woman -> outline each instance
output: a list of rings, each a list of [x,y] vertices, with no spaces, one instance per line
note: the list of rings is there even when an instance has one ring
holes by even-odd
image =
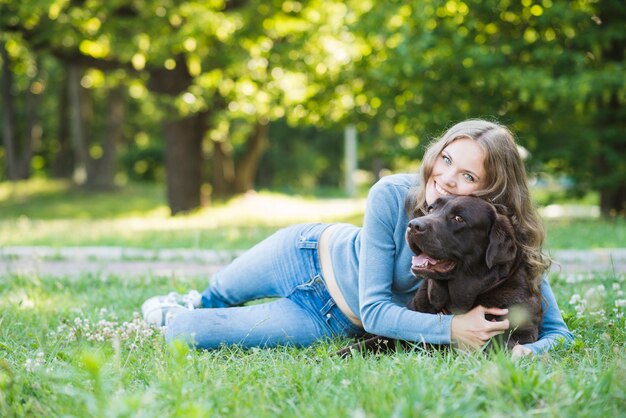
[[[438,344],[450,344],[478,348],[509,327],[508,321],[492,322],[485,319],[485,314],[504,315],[507,309],[477,307],[461,315],[434,315],[410,311],[405,306],[421,283],[410,272],[412,254],[404,238],[409,213],[421,213],[441,195],[475,195],[509,207],[520,221],[516,232],[527,262],[531,265],[538,284],[549,265],[541,250],[544,233],[539,217],[531,202],[525,169],[512,134],[505,126],[482,120],[468,120],[455,125],[429,146],[424,157],[419,175],[403,174],[385,177],[370,189],[362,228],[346,224],[308,224],[292,226],[279,231],[254,247],[213,276],[208,288],[201,294],[193,292],[181,298],[173,294],[148,299],[142,307],[146,321],[167,326],[166,339],[183,338],[199,348],[215,348],[222,344],[268,347],[285,344],[305,346],[324,338],[339,336],[357,337],[367,332],[391,338]],[[541,283],[544,311],[539,340],[532,344],[515,346],[512,353],[514,357],[544,352],[560,339],[571,341],[573,337],[564,323],[549,285],[544,279]],[[266,297],[279,298],[267,303],[241,307],[245,302]]]

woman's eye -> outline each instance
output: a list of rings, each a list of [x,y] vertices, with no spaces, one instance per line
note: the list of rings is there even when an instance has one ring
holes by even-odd
[[[474,177],[470,174],[468,173],[464,173],[463,175],[466,180],[467,181],[473,183],[476,181]]]
[[[444,155],[443,154],[442,158],[444,162],[448,165],[452,164],[451,163],[451,159],[448,156]]]
[[[455,221],[461,223],[465,222],[464,221],[464,220],[461,216],[457,215],[454,218]]]

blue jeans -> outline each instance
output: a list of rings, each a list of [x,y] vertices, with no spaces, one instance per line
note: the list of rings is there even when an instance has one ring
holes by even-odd
[[[339,309],[329,294],[321,272],[317,247],[319,237],[328,224],[303,224],[282,229],[255,246],[214,275],[209,286],[202,294],[202,308],[181,313],[172,320],[166,331],[166,340],[181,338],[198,348],[209,349],[216,348],[223,344],[247,347],[272,347],[280,345],[307,346],[317,341],[339,336],[352,337],[363,335],[364,330],[353,324]],[[262,298],[279,298],[265,303],[242,306],[246,302]]]

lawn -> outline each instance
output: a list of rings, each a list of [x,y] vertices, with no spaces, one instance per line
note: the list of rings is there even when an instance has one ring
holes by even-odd
[[[539,358],[513,362],[503,352],[487,358],[479,354],[422,352],[418,350],[378,358],[370,357],[341,360],[330,355],[346,341],[333,340],[305,349],[240,350],[231,347],[209,352],[191,351],[183,345],[166,345],[158,330],[145,326],[134,314],[143,299],[154,293],[199,286],[203,279],[150,277],[137,278],[84,276],[77,278],[14,275],[0,278],[0,416],[35,416],[116,417],[120,416],[252,417],[297,416],[301,417],[478,416],[620,417],[626,412],[626,301],[624,276],[552,277],[551,281],[568,325],[577,338],[570,350],[560,348]]]
[[[306,349],[242,350],[230,347],[209,352],[192,351],[179,344],[165,345],[159,330],[145,326],[135,314],[144,299],[157,293],[203,287],[206,277],[150,276],[135,277],[86,275],[75,277],[55,277],[44,274],[0,274],[0,417],[26,416],[123,417],[139,416],[258,417],[290,416],[307,417],[472,416],[626,417],[626,274],[620,272],[588,275],[554,275],[549,278],[565,319],[577,339],[569,349],[561,347],[542,357],[512,362],[504,352],[492,355],[414,351],[381,357],[358,357],[343,361],[330,355],[347,341],[325,341]],[[133,185],[114,194],[86,194],[63,185],[29,183],[17,192],[0,185],[0,241],[5,245],[40,245],[63,246],[108,245],[153,248],[246,248],[281,226],[292,222],[331,221],[360,222],[364,200],[316,199],[268,193],[252,194],[213,204],[194,214],[170,219],[162,203],[161,190],[155,186]],[[562,219],[548,222],[549,248],[626,247],[626,224],[622,221]]]

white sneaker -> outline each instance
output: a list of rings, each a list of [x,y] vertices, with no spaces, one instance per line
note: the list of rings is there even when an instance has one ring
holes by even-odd
[[[175,316],[181,312],[201,307],[201,293],[193,290],[184,295],[172,292],[167,295],[157,296],[149,298],[143,303],[141,308],[143,316],[145,322],[158,326],[167,326]]]

